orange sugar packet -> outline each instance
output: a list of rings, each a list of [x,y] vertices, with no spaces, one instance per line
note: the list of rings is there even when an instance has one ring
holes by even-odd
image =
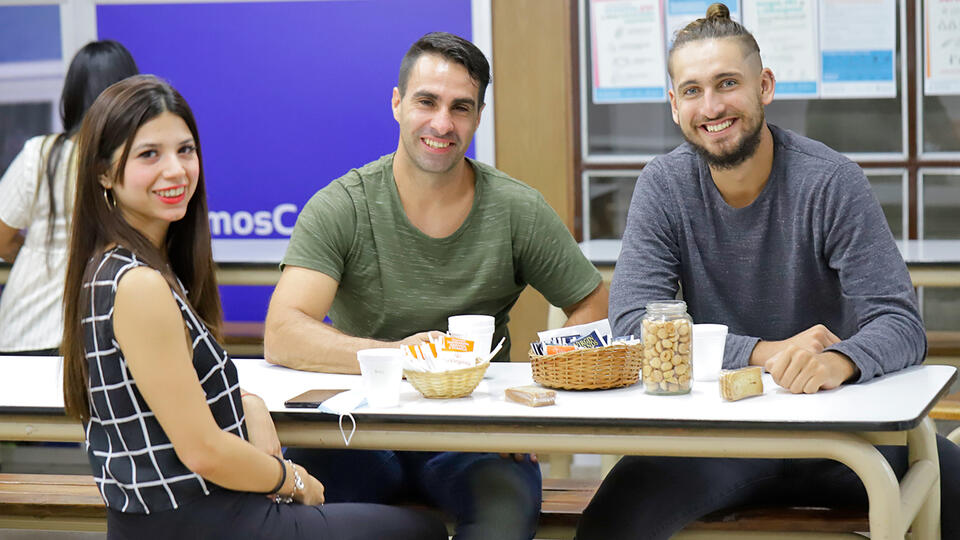
[[[576,350],[576,346],[570,345],[546,345],[546,354],[550,355],[567,352],[571,351]]]
[[[442,338],[442,351],[463,352],[473,352],[474,348],[474,341],[462,338],[444,335]]]

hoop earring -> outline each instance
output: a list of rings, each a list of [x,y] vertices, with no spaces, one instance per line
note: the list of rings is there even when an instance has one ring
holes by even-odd
[[[103,192],[103,197],[108,208],[108,209],[116,207],[116,201],[110,192],[110,189],[104,188]]]

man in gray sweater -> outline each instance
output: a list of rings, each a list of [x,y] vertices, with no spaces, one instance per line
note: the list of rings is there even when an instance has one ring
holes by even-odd
[[[925,333],[908,272],[864,174],[856,164],[820,143],[765,123],[763,107],[773,100],[775,81],[772,71],[763,68],[757,44],[747,30],[731,20],[725,5],[713,4],[706,15],[678,33],[669,55],[671,113],[688,143],[646,165],[637,181],[611,289],[610,316],[615,335],[639,334],[647,302],[674,298],[680,288],[694,321],[729,325],[723,367],[763,366],[777,384],[795,393],[813,393],[878,377],[922,362],[926,351]],[[703,515],[719,509],[753,503],[834,506],[867,505],[865,490],[856,475],[841,463],[822,460],[725,459],[626,457],[612,470],[584,514],[577,535],[579,540],[628,538],[665,539]],[[942,538],[960,538],[960,518],[950,510],[960,502],[960,449],[940,436]],[[879,447],[899,477],[905,472],[905,447]]]

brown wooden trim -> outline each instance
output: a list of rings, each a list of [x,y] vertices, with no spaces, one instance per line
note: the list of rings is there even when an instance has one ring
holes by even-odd
[[[573,182],[573,194],[572,199],[574,203],[573,222],[573,232],[575,239],[579,242],[583,241],[583,203],[584,197],[582,179],[584,168],[581,133],[582,126],[581,117],[581,82],[579,29],[580,25],[579,10],[580,0],[568,1],[569,14],[570,56],[572,61],[571,80],[571,127],[573,138],[572,144],[574,177]]]
[[[904,97],[907,101],[907,119],[908,195],[907,206],[909,210],[908,215],[908,239],[914,239],[918,237],[918,209],[917,186],[918,173],[917,158],[918,154],[917,141],[917,122],[918,118],[917,95],[916,56],[917,52],[916,43],[916,2],[909,0],[900,0],[905,2],[906,26],[905,46],[906,56],[907,91]]]

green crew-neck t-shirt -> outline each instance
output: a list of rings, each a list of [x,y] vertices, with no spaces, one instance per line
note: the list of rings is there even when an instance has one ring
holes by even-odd
[[[346,173],[316,193],[305,206],[297,222],[282,264],[320,271],[340,283],[329,313],[333,326],[349,335],[395,341],[425,330],[447,330],[447,316],[461,314],[484,314],[496,316],[495,346],[502,336],[508,338],[497,360],[509,360],[508,313],[527,284],[534,286],[553,305],[565,307],[582,300],[601,283],[601,275],[584,256],[561,220],[536,190],[487,165],[468,159],[475,172],[476,186],[473,207],[463,224],[447,238],[431,238],[412,225],[404,212],[392,172],[393,154]]]

